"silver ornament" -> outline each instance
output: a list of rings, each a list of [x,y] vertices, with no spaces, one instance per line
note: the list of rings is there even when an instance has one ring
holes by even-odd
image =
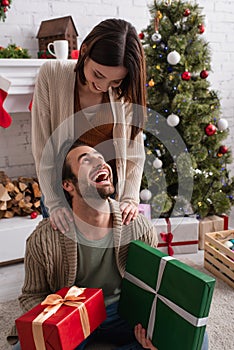
[[[160,42],[162,37],[160,33],[156,32],[151,36],[152,41],[158,43]]]

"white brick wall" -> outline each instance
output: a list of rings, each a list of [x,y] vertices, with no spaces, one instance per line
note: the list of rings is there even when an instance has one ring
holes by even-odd
[[[53,0],[13,0],[11,9],[7,14],[6,23],[0,22],[0,46],[6,46],[10,43],[15,43],[20,46],[28,48],[33,58],[37,57],[38,43],[36,37],[41,21],[62,16],[72,15],[74,22],[79,33],[78,46],[94,25],[107,17],[119,17],[131,21],[139,31],[148,25],[150,16],[147,4],[152,4],[152,0]],[[229,121],[230,135],[225,143],[232,148],[234,153],[234,52],[234,0],[199,0],[199,5],[204,8],[203,13],[206,17],[206,30],[204,34],[210,44],[212,56],[212,72],[209,76],[211,88],[219,92],[222,108],[222,116]],[[31,152],[30,133],[30,113],[24,115],[18,113],[13,115],[13,122],[11,127],[7,129],[0,128],[0,170],[5,170],[9,176],[25,175],[30,176],[35,173]],[[234,175],[234,163],[230,167]]]

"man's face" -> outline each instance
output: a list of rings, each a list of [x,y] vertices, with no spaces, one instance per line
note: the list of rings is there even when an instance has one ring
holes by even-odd
[[[71,165],[71,169],[74,175],[77,176],[78,181],[76,185],[76,191],[78,195],[84,198],[106,198],[114,193],[114,187],[112,181],[112,172],[110,167],[105,161],[101,154],[91,147],[87,146],[80,146],[70,151],[67,157],[67,162]]]

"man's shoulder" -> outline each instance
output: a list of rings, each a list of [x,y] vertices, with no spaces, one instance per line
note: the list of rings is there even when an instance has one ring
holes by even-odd
[[[40,235],[40,237],[49,235],[53,233],[54,231],[51,225],[49,218],[45,218],[47,219],[42,219],[38,224],[34,230],[30,235],[27,240],[30,241],[37,239]]]
[[[139,213],[136,219],[132,221],[134,222],[133,223],[138,226],[142,226],[142,225],[146,228],[150,228],[154,227],[154,226],[151,220],[147,219],[144,215]]]

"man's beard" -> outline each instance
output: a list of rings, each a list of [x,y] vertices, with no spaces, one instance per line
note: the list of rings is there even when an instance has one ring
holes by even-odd
[[[99,187],[97,188],[86,183],[82,186],[77,182],[75,186],[77,194],[82,198],[85,199],[103,199],[105,200],[111,196],[115,191],[113,184],[108,185],[110,186]],[[81,186],[81,190],[80,188]]]

